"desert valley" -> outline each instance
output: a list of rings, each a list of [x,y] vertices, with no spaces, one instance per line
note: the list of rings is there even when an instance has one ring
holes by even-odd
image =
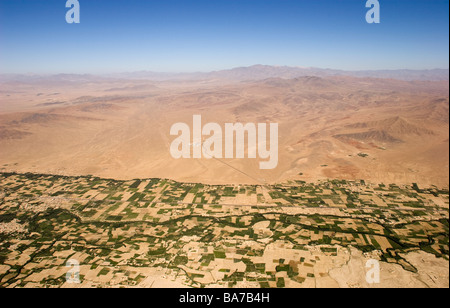
[[[449,81],[408,81],[362,77],[334,76],[303,76],[289,79],[248,74],[251,81],[241,77],[223,79],[217,73],[214,79],[153,80],[69,75],[6,80],[0,85],[0,166],[3,171],[29,172],[64,175],[90,175],[124,180],[138,178],[165,178],[186,182],[200,182],[210,184],[270,184],[293,180],[314,181],[327,178],[353,180],[362,179],[376,183],[415,183],[448,187],[449,177]],[[256,159],[189,160],[175,160],[170,155],[170,127],[177,122],[192,123],[193,114],[202,115],[204,122],[228,123],[279,123],[279,166],[273,170],[260,170]]]

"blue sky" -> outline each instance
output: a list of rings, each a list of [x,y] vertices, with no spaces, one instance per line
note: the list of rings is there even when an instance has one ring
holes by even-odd
[[[449,67],[449,0],[379,0],[381,5],[381,24],[367,24],[365,20],[366,11],[365,0],[79,0],[81,8],[81,24],[67,24],[65,20],[66,9],[64,0],[0,0],[0,73],[104,73],[146,70],[172,72],[208,71],[260,64],[329,68],[351,70],[380,69],[424,69]]]

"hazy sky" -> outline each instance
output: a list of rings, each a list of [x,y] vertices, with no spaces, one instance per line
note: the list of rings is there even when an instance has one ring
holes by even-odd
[[[381,5],[381,24],[367,24],[365,18],[366,13],[365,0],[79,0],[81,7],[81,24],[67,24],[65,20],[66,9],[64,0],[0,0],[0,73],[101,73],[146,70],[175,72],[206,71],[258,64],[330,68],[351,70],[408,68],[412,69],[449,68],[449,0],[379,0]]]

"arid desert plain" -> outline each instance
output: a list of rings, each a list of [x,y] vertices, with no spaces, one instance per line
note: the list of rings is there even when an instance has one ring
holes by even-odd
[[[271,78],[255,81],[226,82],[222,80],[149,82],[138,80],[115,80],[62,76],[53,80],[40,79],[26,83],[13,82],[1,84],[0,101],[0,166],[3,171],[29,172],[68,175],[90,175],[124,180],[138,178],[167,178],[179,181],[213,184],[272,184],[290,180],[345,179],[349,180],[362,179],[378,183],[413,183],[449,187],[449,118],[448,81],[401,81],[397,80],[344,77],[302,77],[294,79]],[[224,159],[220,161],[207,159],[173,159],[169,150],[174,137],[169,135],[171,126],[179,121],[192,125],[193,115],[201,115],[203,123],[279,123],[279,165],[273,170],[261,171],[256,159]]]

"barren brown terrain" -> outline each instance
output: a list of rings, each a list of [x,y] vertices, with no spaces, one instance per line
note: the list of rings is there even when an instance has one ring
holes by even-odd
[[[273,78],[259,81],[222,82],[218,80],[198,81],[158,81],[87,78],[83,80],[53,79],[30,82],[3,82],[0,86],[0,167],[2,171],[30,172],[69,175],[94,175],[106,178],[126,179],[143,178],[166,178],[186,182],[199,182],[211,184],[256,184],[281,182],[291,179],[310,181],[326,178],[349,179],[362,179],[378,183],[414,183],[449,187],[449,81],[402,81],[390,79],[340,77],[302,77],[294,79]],[[169,135],[173,123],[182,122],[192,125],[193,114],[202,115],[203,125],[209,122],[226,123],[246,123],[279,122],[279,164],[275,170],[260,170],[257,159],[214,160],[208,159],[172,159],[169,150],[170,144],[175,137]]]

